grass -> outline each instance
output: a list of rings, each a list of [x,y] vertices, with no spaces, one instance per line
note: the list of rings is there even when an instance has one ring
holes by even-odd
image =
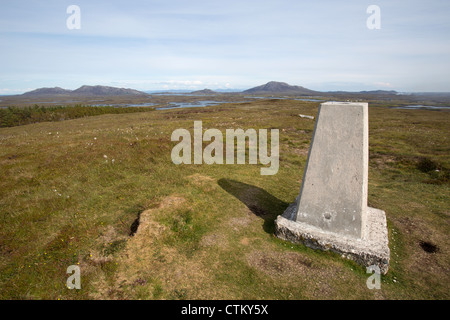
[[[367,275],[364,268],[331,252],[321,252],[280,240],[273,236],[274,220],[298,194],[314,124],[313,120],[301,118],[297,114],[316,115],[318,103],[283,100],[262,100],[257,102],[227,104],[204,108],[195,108],[120,114],[107,114],[55,122],[45,122],[0,129],[0,299],[449,299],[449,168],[449,112],[390,109],[383,107],[370,107],[369,205],[386,211],[391,253],[391,267],[387,275],[382,277],[381,290],[369,290],[366,286]],[[280,130],[280,169],[275,176],[260,176],[260,165],[174,165],[169,156],[175,143],[170,140],[171,132],[179,127],[192,130],[194,120],[203,120],[203,129],[216,128],[224,132],[228,128],[276,128]],[[81,290],[68,290],[66,268],[77,263],[81,270]],[[424,242],[437,248],[434,252],[426,252]]]
[[[49,121],[60,121],[104,114],[119,114],[137,112],[147,112],[152,109],[145,107],[127,107],[119,108],[107,106],[98,106],[94,107],[87,105],[61,106],[46,106],[33,105],[35,106],[21,107],[14,107],[0,108],[0,127],[10,127]]]

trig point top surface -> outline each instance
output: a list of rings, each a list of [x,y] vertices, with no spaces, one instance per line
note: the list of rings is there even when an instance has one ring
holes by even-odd
[[[340,102],[327,102],[320,105],[317,118],[297,206],[297,210],[295,220],[317,227],[323,230],[358,238],[365,238],[364,225],[366,221],[367,205],[368,171],[368,103]]]

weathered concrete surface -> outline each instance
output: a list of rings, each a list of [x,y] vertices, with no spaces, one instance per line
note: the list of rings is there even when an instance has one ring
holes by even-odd
[[[366,267],[374,265],[379,266],[381,274],[386,274],[389,268],[390,252],[388,245],[388,236],[385,212],[381,210],[369,207],[367,211],[367,219],[364,227],[367,237],[364,239],[351,237],[327,231],[305,223],[297,222],[292,219],[297,209],[297,202],[293,202],[285,211],[282,215],[278,216],[275,222],[275,233],[278,238],[296,243],[301,243],[313,249],[330,250],[340,254],[345,258],[353,260]]]
[[[368,103],[343,103],[329,102],[321,104],[318,115],[301,188],[297,214],[295,220],[299,222],[303,222],[320,228],[324,230],[357,237],[362,237],[362,226],[367,204],[368,156]]]
[[[276,221],[276,235],[281,238],[295,242],[301,242],[308,246],[325,250],[333,250],[366,266],[374,264],[379,266],[383,273],[387,272],[389,264],[389,252],[385,211],[367,207],[368,181],[368,103],[327,102],[320,105],[300,192],[295,202]]]

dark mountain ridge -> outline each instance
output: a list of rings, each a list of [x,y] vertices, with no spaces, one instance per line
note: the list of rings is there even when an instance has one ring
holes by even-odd
[[[189,93],[194,94],[203,94],[207,95],[211,94],[215,94],[218,93],[210,89],[204,88],[206,89],[195,91]]]
[[[67,90],[59,87],[55,87],[51,88],[39,88],[28,92],[21,94],[25,96],[34,95],[55,95],[68,94],[72,91],[71,90]]]
[[[295,86],[282,82],[271,81],[263,85],[259,86],[243,91],[243,93],[250,94],[286,94],[307,95],[316,95],[321,94],[320,92],[311,90],[300,86]]]
[[[366,95],[387,96],[398,95],[399,93],[393,90],[379,90],[352,92],[342,91],[316,91],[300,86],[294,85],[290,85],[284,82],[270,81],[268,83],[239,92],[230,92],[233,93],[239,93],[255,95],[286,95],[309,96],[332,96],[351,95],[353,96]],[[21,94],[26,97],[38,96],[59,96],[63,97],[84,96],[128,96],[149,95],[150,93],[127,88],[122,88],[107,86],[96,85],[94,86],[84,85],[79,88],[74,90],[63,89],[59,87],[47,88],[41,88]],[[200,94],[209,95],[218,94],[218,92],[208,89],[201,90],[190,92],[190,94]]]
[[[41,96],[45,95],[52,96],[56,95],[73,96],[105,96],[128,95],[148,95],[147,93],[133,89],[112,87],[108,86],[99,86],[101,85],[92,86],[84,85],[79,88],[75,90],[71,90],[65,89],[59,87],[49,88],[41,88],[31,91],[24,93],[23,96]]]

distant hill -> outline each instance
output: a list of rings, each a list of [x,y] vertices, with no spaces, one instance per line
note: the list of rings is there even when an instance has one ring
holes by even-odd
[[[250,94],[286,94],[307,95],[316,95],[321,93],[316,91],[315,91],[299,86],[295,86],[282,82],[271,81],[263,85],[259,86],[243,91],[243,93]]]
[[[323,92],[311,90],[301,86],[292,85],[282,82],[271,81],[266,84],[235,93],[242,94],[261,95],[286,95],[309,96],[361,96],[372,95],[388,97],[394,95],[398,95],[398,92],[391,90],[378,90],[354,92],[336,91]],[[127,88],[121,88],[97,85],[95,86],[84,85],[79,88],[74,90],[65,89],[58,87],[49,87],[39,88],[20,95],[25,97],[58,96],[62,97],[99,96],[135,96],[152,94],[155,92],[145,92]],[[201,95],[212,95],[225,92],[236,92],[233,90],[219,90],[215,91],[205,88],[206,89],[190,92],[183,90],[172,90],[167,92],[186,93]]]
[[[200,90],[191,92],[191,94],[216,94],[216,92],[212,90],[208,89],[202,89],[204,90]]]
[[[120,88],[105,86],[99,86],[101,85],[93,86],[89,86],[85,85],[75,90],[71,90],[63,89],[58,87],[52,88],[41,88],[31,91],[27,92],[22,95],[27,96],[32,96],[53,95],[57,95],[74,96],[72,95],[81,96],[108,96],[131,95],[147,95],[147,93],[140,91],[132,89]]]
[[[71,90],[67,90],[59,87],[55,87],[51,88],[39,88],[35,90],[27,92],[23,94],[24,96],[37,95],[53,95],[70,94]]]
[[[393,90],[372,90],[370,91],[361,91],[358,93],[365,94],[397,94],[397,91]]]
[[[137,90],[131,89],[120,88],[105,86],[89,86],[85,85],[71,92],[74,94],[79,95],[97,95],[101,96],[118,95],[146,95],[146,93]]]

